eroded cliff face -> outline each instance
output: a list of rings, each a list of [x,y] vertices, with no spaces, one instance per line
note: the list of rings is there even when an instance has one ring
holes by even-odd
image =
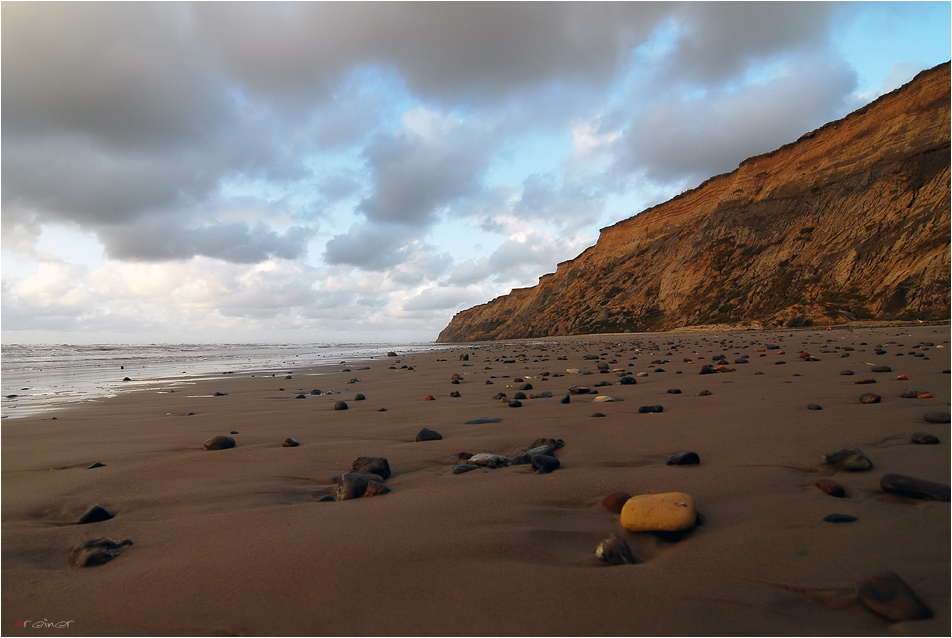
[[[597,244],[540,279],[539,284],[458,313],[437,338],[441,342],[485,340],[609,332],[640,332],[716,323],[776,325],[832,324],[858,319],[947,319],[950,312],[950,66],[948,62],[918,75],[912,82],[838,121],[832,122],[771,153],[747,159],[734,172],[712,178],[695,189],[602,230]]]

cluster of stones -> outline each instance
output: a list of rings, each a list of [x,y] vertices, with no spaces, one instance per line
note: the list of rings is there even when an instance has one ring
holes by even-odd
[[[465,452],[459,453],[458,458],[463,462],[454,465],[452,472],[457,475],[482,468],[491,469],[502,467],[522,465],[531,465],[536,474],[547,474],[559,468],[561,464],[554,452],[564,446],[562,439],[541,438],[536,440],[520,453],[509,457],[492,453],[479,453],[473,454]]]
[[[340,477],[336,497],[337,501],[349,500],[364,497],[370,497],[385,494],[392,490],[383,483],[392,475],[388,460],[382,457],[359,457],[353,461],[350,471],[345,473]]]

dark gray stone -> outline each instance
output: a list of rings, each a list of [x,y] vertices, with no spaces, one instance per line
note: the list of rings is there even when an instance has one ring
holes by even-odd
[[[663,406],[659,405],[648,405],[644,406],[640,406],[638,410],[639,413],[660,413],[664,410]]]
[[[479,469],[480,466],[472,464],[458,464],[453,466],[452,473],[455,474],[460,474]]]
[[[203,445],[206,450],[219,450],[233,448],[237,445],[235,439],[229,436],[222,435],[218,435],[205,441]]]
[[[544,474],[552,472],[560,467],[560,461],[556,457],[542,454],[539,454],[531,457],[531,464],[538,474]]]
[[[116,516],[115,514],[107,508],[99,504],[93,504],[87,508],[81,516],[77,519],[77,524],[85,524],[98,522],[108,520]]]
[[[418,442],[438,440],[442,440],[442,435],[434,430],[424,427],[420,431],[417,435],[415,441]]]

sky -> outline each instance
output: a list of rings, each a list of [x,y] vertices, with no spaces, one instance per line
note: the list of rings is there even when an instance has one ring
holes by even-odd
[[[734,168],[747,157],[768,152],[860,107],[950,57],[950,2],[553,3],[90,3],[4,2],[0,5],[2,128],[2,289],[1,342],[10,343],[404,343],[433,341],[455,313],[529,285],[596,242],[599,230]]]

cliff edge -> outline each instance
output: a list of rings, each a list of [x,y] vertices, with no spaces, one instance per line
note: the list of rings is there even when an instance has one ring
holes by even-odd
[[[950,63],[917,74],[911,82],[843,118],[830,123],[773,152],[747,159],[733,172],[711,178],[698,187],[602,230],[596,244],[541,278],[537,286],[521,289],[457,314],[438,337],[439,343],[615,332],[644,332],[707,324],[755,324],[764,326],[827,325],[859,319],[948,319],[950,311]]]

